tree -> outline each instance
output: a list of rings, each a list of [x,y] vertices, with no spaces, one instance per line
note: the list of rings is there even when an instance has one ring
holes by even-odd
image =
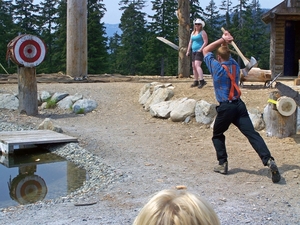
[[[214,1],[215,0],[210,0],[209,5],[205,8],[206,10],[204,13],[206,23],[205,28],[206,32],[210,35],[208,35],[209,42],[215,41],[214,40],[218,37],[220,37],[221,31],[220,29],[223,23],[222,18],[219,13],[219,11]]]
[[[141,64],[143,61],[145,53],[143,47],[145,40],[145,35],[147,31],[145,27],[146,23],[145,17],[145,13],[141,12],[141,10],[145,5],[145,0],[136,0],[132,1],[128,0],[121,0],[119,4],[124,5],[119,9],[124,11],[121,17],[121,22],[119,27],[122,31],[121,40],[121,44],[118,50],[119,50],[116,63],[120,73],[124,74],[128,74],[132,75],[141,74],[142,69]]]
[[[44,41],[47,47],[47,53],[44,61],[38,68],[39,72],[41,72],[46,73],[46,72],[50,73],[57,72],[56,67],[53,61],[53,43],[55,39],[55,35],[54,32],[57,26],[56,22],[58,18],[58,9],[57,11],[58,0],[44,0],[46,1],[40,3],[41,7],[40,8],[38,20],[40,38]]]
[[[107,40],[104,23],[101,23],[101,19],[103,18],[104,14],[104,6],[101,2],[101,0],[88,0],[88,28],[87,26],[88,32],[88,70],[89,74],[98,74],[107,71],[108,67],[108,59],[107,44]]]
[[[66,70],[66,33],[67,7],[67,0],[60,0],[58,3],[58,9],[57,7],[58,12],[58,16],[55,21],[57,25],[55,28],[54,33],[55,39],[53,40],[52,49],[53,57],[52,59],[55,66],[56,71],[60,71],[65,72]]]
[[[164,0],[153,0],[152,3],[152,9],[154,12],[153,16],[149,16],[152,22],[149,22],[148,29],[150,33],[146,44],[147,51],[146,52],[146,56],[147,60],[145,62],[153,61],[150,64],[150,70],[152,74],[156,70],[155,74],[160,74],[161,76],[168,75],[178,75],[177,67],[178,69],[178,52],[171,48],[165,44],[157,40],[156,37],[163,37],[172,42],[178,44],[178,21],[176,13],[178,6],[177,0],[172,0],[168,1]]]
[[[243,16],[244,25],[242,30],[243,34],[241,37],[241,46],[243,47],[243,51],[244,55],[249,57],[254,56],[259,62],[259,68],[269,68],[269,44],[268,44],[270,37],[265,25],[260,18],[261,18],[263,13],[260,7],[259,0],[253,0],[247,7],[245,12]]]
[[[10,64],[8,65],[10,68],[7,67],[6,58],[7,45],[16,35],[11,31],[16,30],[12,15],[12,0],[9,0],[5,1],[1,1],[0,4],[0,35],[1,39],[0,46],[0,63],[5,67],[7,72],[11,73],[15,72],[15,67],[10,67]],[[1,69],[0,67],[0,71],[3,71],[4,74],[6,72]],[[9,27],[11,29],[6,29]]]
[[[37,4],[33,4],[33,0],[15,0],[16,4],[13,4],[14,21],[18,28],[18,33],[23,34],[28,34],[37,35],[38,33],[38,25],[37,23],[38,19],[39,5]]]

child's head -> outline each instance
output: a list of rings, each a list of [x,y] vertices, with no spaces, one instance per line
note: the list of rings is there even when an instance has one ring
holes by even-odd
[[[186,191],[170,190],[164,190],[155,194],[146,205],[145,205],[136,218],[133,225],[219,225],[220,223],[218,218],[212,207],[205,201]]]

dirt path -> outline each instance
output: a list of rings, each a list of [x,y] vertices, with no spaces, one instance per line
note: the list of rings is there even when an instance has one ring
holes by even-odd
[[[300,133],[291,137],[282,139],[266,137],[264,131],[260,132],[270,149],[278,165],[282,175],[282,181],[278,184],[273,184],[267,167],[264,167],[245,137],[233,125],[226,133],[226,139],[229,157],[229,174],[225,176],[213,172],[213,168],[217,163],[213,146],[211,140],[212,131],[209,127],[196,123],[194,119],[190,124],[176,123],[166,120],[152,118],[149,113],[144,111],[138,100],[139,91],[144,84],[154,81],[148,79],[136,81],[102,83],[38,84],[38,90],[66,92],[70,94],[81,93],[84,97],[96,100],[99,105],[96,111],[83,116],[79,115],[62,114],[54,110],[41,113],[36,117],[29,117],[12,113],[9,118],[19,123],[29,122],[37,125],[49,116],[68,134],[79,137],[80,145],[102,158],[105,163],[115,168],[118,173],[122,175],[122,181],[113,184],[96,196],[91,196],[98,203],[94,205],[77,207],[72,204],[60,204],[41,206],[39,211],[20,208],[11,212],[1,213],[1,220],[8,224],[104,224],[126,225],[132,223],[139,210],[146,202],[150,195],[160,190],[181,185],[187,186],[189,191],[200,195],[210,202],[220,218],[222,224],[299,224],[300,218],[300,153],[299,149]],[[166,82],[171,82],[175,87],[175,98],[188,97],[215,103],[212,82],[208,78],[208,84],[202,90],[189,88],[191,79],[167,79]],[[249,108],[257,108],[262,112],[272,89],[264,89],[261,84],[247,85],[242,90],[242,97]],[[3,92],[17,92],[17,85],[0,85]]]

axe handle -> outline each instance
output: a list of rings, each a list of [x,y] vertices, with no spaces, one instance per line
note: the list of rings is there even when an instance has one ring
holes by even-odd
[[[237,46],[234,41],[231,41],[231,44],[237,52],[238,54],[241,58],[245,66],[247,66],[249,63],[249,61],[243,54]],[[224,34],[225,30],[225,29],[222,27],[221,29]]]

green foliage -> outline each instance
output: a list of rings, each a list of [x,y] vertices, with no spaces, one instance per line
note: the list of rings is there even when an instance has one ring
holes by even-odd
[[[122,31],[120,46],[118,48],[118,54],[116,58],[116,66],[119,73],[127,75],[141,75],[144,68],[142,68],[141,63],[143,62],[145,54],[145,49],[143,49],[146,39],[144,34],[147,34],[146,27],[145,13],[140,11],[145,5],[145,0],[139,0],[132,2],[127,1],[129,0],[123,0],[119,3],[123,5],[121,8],[124,11],[121,17],[121,22],[119,26]]]
[[[178,20],[176,16],[178,5],[178,0],[151,0],[153,15],[148,16],[142,10],[149,1],[143,0],[120,0],[119,5],[123,13],[119,26],[123,33],[106,38],[105,26],[102,20],[106,10],[102,0],[88,0],[87,8],[88,12],[88,70],[89,74],[117,73],[128,75],[158,75],[165,76],[178,74],[178,52],[155,38],[159,36],[163,37],[178,45]],[[60,71],[65,72],[66,68],[66,41],[67,13],[67,0],[44,0],[39,4],[33,4],[33,0],[1,0],[0,5],[0,62],[9,73],[15,73],[18,69],[10,61],[6,61],[7,44],[14,38],[20,34],[31,34],[39,36],[45,43],[47,47],[47,53],[44,62],[37,67],[37,73],[55,73]],[[270,37],[268,25],[263,24],[261,17],[263,13],[260,8],[259,1],[241,0],[234,6],[230,0],[225,0],[218,6],[211,0],[204,10],[200,5],[201,0],[190,0],[190,14],[191,30],[194,18],[202,18],[206,23],[205,29],[210,43],[222,34],[220,28],[225,27],[234,35],[236,43],[247,57],[254,56],[259,62],[259,68],[269,69],[269,43]],[[233,55],[243,67],[243,63],[237,56]],[[204,72],[208,72],[205,68],[203,63]]]
[[[77,114],[85,114],[85,112],[84,108],[80,108],[76,113]]]
[[[153,16],[150,16],[151,20],[148,25],[148,33],[149,33],[147,42],[145,46],[146,50],[146,54],[144,64],[145,64],[144,69],[149,66],[149,70],[145,71],[146,74],[154,75],[158,74],[162,76],[167,75],[177,75],[178,57],[178,53],[171,48],[165,44],[157,40],[156,37],[163,37],[174,43],[178,44],[178,20],[176,15],[176,11],[178,7],[178,1],[174,0],[166,1],[154,0],[153,2],[152,0],[153,8],[152,8],[155,12]]]
[[[56,103],[58,103],[56,101],[50,98],[46,100],[46,104],[47,102],[46,107],[48,109],[52,109],[56,107]]]
[[[104,6],[100,0],[89,0],[88,3],[88,60],[88,70],[89,74],[96,74],[105,73],[108,68],[108,62],[107,41],[107,37],[105,37],[105,29],[104,24],[100,22],[104,14]]]

